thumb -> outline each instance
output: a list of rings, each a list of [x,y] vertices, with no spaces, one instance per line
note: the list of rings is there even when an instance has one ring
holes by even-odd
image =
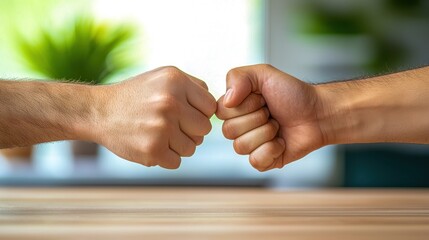
[[[227,90],[225,95],[223,103],[226,108],[231,108],[236,107],[241,104],[247,96],[249,96],[252,92],[256,93],[260,93],[262,84],[264,77],[263,71],[261,71],[261,65],[255,65],[251,66],[247,66],[243,67],[235,68],[229,71],[226,78],[227,86]]]

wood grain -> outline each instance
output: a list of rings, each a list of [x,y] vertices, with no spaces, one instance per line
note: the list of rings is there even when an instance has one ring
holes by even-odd
[[[263,189],[251,189],[229,188],[224,189],[208,188],[145,188],[0,188],[0,239],[183,239],[344,239],[429,239],[429,190],[352,190],[346,189],[326,190],[288,191],[283,192]]]

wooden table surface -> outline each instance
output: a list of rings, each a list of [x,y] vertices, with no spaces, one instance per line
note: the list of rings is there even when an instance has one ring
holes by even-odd
[[[218,188],[160,188],[136,187],[134,188],[0,188],[0,239],[184,239],[345,239],[349,240],[358,239],[429,239],[429,190],[352,190],[354,189],[276,191],[264,189]]]

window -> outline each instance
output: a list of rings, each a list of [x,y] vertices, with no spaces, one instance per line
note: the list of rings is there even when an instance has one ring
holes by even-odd
[[[265,58],[265,50],[270,45],[270,53],[275,52],[277,48],[270,41],[272,33],[281,34],[283,25],[279,22],[272,24],[273,18],[265,18],[265,14],[278,14],[274,5],[267,8],[268,2],[260,0],[142,0],[115,0],[69,1],[56,0],[48,1],[40,8],[39,1],[25,0],[13,5],[14,11],[8,11],[6,7],[0,10],[15,14],[14,18],[7,17],[9,22],[20,21],[20,26],[29,31],[36,25],[31,16],[42,22],[51,19],[44,17],[52,15],[55,20],[53,24],[63,19],[75,10],[88,11],[97,18],[112,21],[131,22],[140,28],[141,37],[136,43],[136,52],[139,56],[139,67],[115,77],[111,81],[119,81],[136,74],[164,65],[174,65],[191,74],[207,82],[211,92],[217,99],[225,92],[225,77],[228,70],[234,67],[272,61]],[[12,166],[0,156],[0,180],[11,182],[63,181],[67,183],[142,183],[229,184],[261,184],[268,180],[281,185],[325,185],[335,162],[324,159],[333,159],[333,149],[328,147],[311,154],[305,159],[290,165],[285,170],[260,173],[251,167],[246,156],[239,156],[233,151],[232,142],[223,138],[221,130],[221,121],[212,118],[213,130],[205,139],[205,143],[198,148],[194,156],[183,159],[181,169],[173,171],[157,168],[148,168],[123,160],[101,147],[97,158],[90,161],[80,161],[72,156],[69,143],[63,142],[40,144],[37,148],[33,160],[32,167],[20,167]],[[22,69],[17,58],[15,63],[0,64],[2,75],[8,77],[30,77],[34,76]],[[10,40],[8,45],[0,46],[0,53],[4,56],[12,56]],[[38,11],[33,11],[33,5],[38,6]],[[21,14],[27,18],[20,18]]]
[[[101,0],[95,2],[94,7],[98,16],[103,18],[124,20],[124,16],[142,25],[143,35],[141,42],[141,53],[145,69],[150,69],[165,65],[174,65],[191,74],[207,82],[211,93],[217,98],[225,92],[225,77],[228,69],[239,66],[264,62],[263,7],[262,1],[249,1],[245,0],[231,1],[227,0],[205,1],[186,0],[182,1],[165,0],[157,1],[106,1]],[[101,168],[105,171],[118,176],[128,176],[133,175],[137,177],[154,179],[185,179],[189,181],[197,178],[201,180],[206,179],[211,181],[224,179],[250,177],[254,171],[249,164],[246,157],[236,155],[232,148],[232,143],[223,137],[221,131],[221,122],[213,117],[213,130],[205,139],[204,144],[198,148],[196,154],[189,158],[183,158],[181,169],[175,171],[171,171],[158,168],[143,168],[117,158],[103,149],[100,159]],[[124,171],[117,171],[120,167]]]

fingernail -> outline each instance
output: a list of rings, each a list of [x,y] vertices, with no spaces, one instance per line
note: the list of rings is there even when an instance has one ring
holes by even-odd
[[[224,98],[224,102],[229,102],[231,98],[233,93],[233,89],[229,88],[231,89],[228,89],[226,93]]]

